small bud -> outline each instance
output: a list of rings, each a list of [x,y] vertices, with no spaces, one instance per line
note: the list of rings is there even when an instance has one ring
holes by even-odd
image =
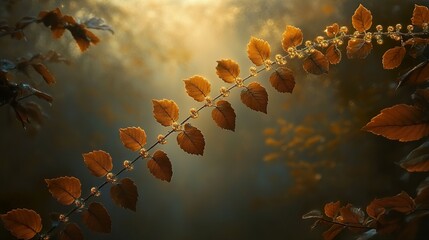
[[[238,77],[237,77],[235,81],[235,83],[237,86],[238,87],[243,87],[244,85],[244,83],[242,79]]]
[[[316,42],[320,44],[320,42],[321,44],[324,39],[324,37],[322,36],[317,36],[316,38]]]
[[[97,197],[101,195],[101,193],[98,189],[97,187],[92,187],[90,190],[92,195]]]
[[[150,155],[148,151],[144,148],[142,148],[139,153],[142,158],[146,158],[150,157]],[[173,130],[174,128],[174,126],[182,127],[178,124],[176,125],[173,123]],[[177,131],[179,130],[174,130],[176,131]]]
[[[172,129],[175,131],[181,131],[182,130],[182,126],[178,123],[177,122],[173,122],[172,125]]]
[[[328,45],[328,41],[324,40],[321,42],[321,47],[325,48],[328,47],[329,43]]]
[[[249,69],[251,77],[252,76],[257,76],[257,70],[255,66],[251,66]]]
[[[409,33],[413,32],[414,28],[413,25],[407,25],[407,29]]]
[[[285,65],[287,62],[285,58],[280,54],[276,54],[278,55],[275,55],[275,57],[277,64],[281,65]]]
[[[157,141],[161,144],[166,144],[167,142],[167,141],[164,136],[165,135],[159,134],[157,137]]]
[[[422,24],[422,28],[424,32],[427,32],[429,28],[428,26],[428,22],[427,24],[426,22]]]
[[[348,28],[346,26],[342,26],[341,28],[340,26],[340,32],[344,34],[346,34],[348,32]]]
[[[338,39],[337,42],[338,45],[342,45],[344,43],[342,39]]]
[[[221,87],[220,89],[220,93],[221,93],[223,97],[228,97],[230,93],[230,91],[225,87]]]
[[[80,209],[83,209],[85,207],[85,203],[83,199],[75,199],[74,201],[74,205]]]
[[[312,41],[308,40],[305,42],[305,46],[308,48],[313,46],[313,45]]]
[[[389,32],[393,32],[394,31],[394,27],[392,26],[388,26],[387,31]]]
[[[295,48],[291,47],[290,46],[287,50],[288,53],[291,54],[295,52]]]
[[[376,29],[378,32],[382,32],[383,30],[383,26],[382,25],[378,25],[377,24]]]
[[[353,34],[353,38],[354,36],[355,38],[359,36],[360,35],[359,31],[355,31]]]
[[[402,25],[398,23],[399,24],[396,24],[395,28],[398,33],[402,28]]]
[[[41,236],[40,234],[40,239],[45,240],[50,240],[50,236],[46,234],[42,234]]]
[[[190,111],[190,116],[195,119],[198,118],[199,114],[197,110],[195,108],[191,108]]]
[[[106,178],[108,182],[115,183],[117,180],[115,174],[111,173],[113,172],[108,172],[110,173],[107,173]]]
[[[273,63],[270,59],[268,59],[264,61],[264,65],[266,70],[269,71],[270,70]]]
[[[58,218],[59,221],[62,222],[68,222],[69,220],[70,219],[63,214],[60,214]]]
[[[206,96],[205,98],[206,104],[205,105],[210,107],[213,106],[213,102],[210,96]],[[239,80],[239,77],[237,77],[236,80],[236,82],[238,78]]]
[[[123,167],[129,171],[133,170],[134,168],[133,163],[132,165],[131,161],[127,160],[124,160],[123,165]]]
[[[377,39],[377,44],[382,45],[383,43],[383,39],[381,38],[379,39]]]

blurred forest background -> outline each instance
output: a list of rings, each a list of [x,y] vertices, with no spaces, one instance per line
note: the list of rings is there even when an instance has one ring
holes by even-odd
[[[46,117],[42,126],[33,125],[25,132],[8,106],[0,108],[1,137],[0,152],[1,185],[0,212],[4,213],[13,208],[29,208],[39,211],[48,227],[50,212],[66,212],[69,208],[61,206],[48,193],[44,179],[62,176],[75,176],[81,179],[85,196],[91,187],[99,184],[100,180],[92,177],[83,162],[82,153],[100,149],[110,152],[118,168],[124,160],[135,157],[119,141],[118,127],[139,126],[145,129],[150,143],[156,141],[156,136],[167,132],[152,117],[152,99],[175,99],[181,110],[181,119],[188,114],[189,108],[198,106],[185,92],[182,80],[197,74],[207,77],[212,83],[213,93],[223,85],[215,73],[216,60],[231,58],[238,62],[244,76],[251,64],[247,58],[246,45],[252,35],[270,42],[274,53],[281,53],[281,34],[287,24],[302,28],[305,39],[313,39],[334,21],[351,28],[351,17],[360,2],[372,11],[374,24],[391,25],[398,23],[409,24],[414,4],[428,5],[429,1],[389,0],[385,1],[327,0],[320,1],[300,0],[216,0],[135,0],[119,1],[88,0],[70,1],[48,0],[1,0],[0,5],[0,19],[13,24],[24,16],[36,16],[42,10],[51,10],[59,6],[63,12],[84,20],[94,16],[104,18],[116,34],[93,30],[102,42],[81,54],[69,33],[59,40],[53,40],[49,29],[35,23],[25,30],[28,41],[0,38],[0,58],[10,59],[55,50],[71,61],[71,65],[53,64],[47,65],[57,79],[56,85],[47,86],[37,74],[32,75],[31,84],[55,97],[52,107],[41,101]],[[203,112],[193,124],[203,132],[206,140],[205,156],[201,157],[185,154],[177,145],[173,136],[163,148],[173,162],[173,177],[171,183],[159,181],[150,174],[145,163],[138,162],[130,176],[138,185],[139,199],[136,213],[115,207],[105,190],[100,198],[112,216],[112,233],[108,235],[85,232],[86,239],[320,239],[321,230],[310,231],[311,222],[301,220],[302,215],[310,210],[322,208],[325,202],[340,200],[364,207],[374,198],[395,195],[403,189],[414,195],[420,175],[408,175],[395,164],[420,142],[404,144],[378,137],[360,130],[379,110],[399,102],[409,102],[409,89],[395,90],[397,77],[408,69],[388,71],[382,69],[381,55],[395,43],[387,40],[383,46],[374,45],[373,53],[365,60],[344,60],[337,66],[333,66],[329,74],[318,76],[305,75],[299,60],[291,60],[288,64],[295,73],[297,84],[293,94],[278,94],[268,83],[269,74],[259,74],[258,79],[269,91],[268,115],[249,110],[240,102],[238,91],[232,92],[230,99],[237,114],[236,133],[219,129],[212,120],[209,112]],[[0,227],[0,239],[9,239],[12,235]],[[417,63],[407,56],[403,65],[410,66]],[[15,80],[24,79],[24,75],[17,74]],[[78,214],[72,220],[80,221]]]

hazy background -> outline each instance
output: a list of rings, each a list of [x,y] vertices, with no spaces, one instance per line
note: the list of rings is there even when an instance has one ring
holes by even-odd
[[[201,106],[186,95],[182,80],[199,73],[212,81],[212,96],[224,84],[215,74],[216,59],[231,58],[239,63],[244,77],[252,63],[247,59],[246,46],[251,36],[263,38],[271,44],[273,55],[281,52],[281,35],[286,25],[295,25],[303,30],[305,39],[312,39],[322,34],[326,26],[336,22],[352,29],[351,17],[360,2],[373,12],[373,24],[394,25],[398,23],[409,24],[415,3],[428,5],[428,1],[372,1],[332,0],[317,1],[301,0],[210,1],[184,0],[111,1],[97,0],[61,1],[39,0],[2,0],[0,4],[0,18],[13,24],[23,16],[35,16],[42,10],[51,10],[57,6],[65,13],[84,20],[93,16],[102,17],[113,27],[115,34],[93,30],[102,41],[84,53],[80,52],[68,32],[59,40],[52,39],[49,29],[41,25],[33,25],[26,29],[28,41],[19,41],[4,37],[0,39],[0,57],[9,59],[54,49],[72,61],[72,65],[48,64],[49,69],[57,77],[57,84],[48,87],[38,75],[32,75],[31,83],[51,94],[55,99],[52,107],[41,102],[47,117],[44,124],[24,131],[7,106],[0,109],[0,123],[3,127],[0,148],[1,187],[0,212],[4,213],[13,208],[30,208],[40,213],[48,227],[50,212],[67,212],[68,208],[57,203],[46,189],[44,179],[62,176],[76,176],[81,180],[84,194],[102,181],[90,175],[83,162],[82,153],[101,149],[111,153],[117,170],[124,160],[134,158],[134,154],[123,147],[118,135],[118,127],[139,126],[146,130],[149,143],[155,142],[157,134],[164,134],[168,131],[153,119],[151,99],[172,99],[179,104],[182,119],[187,115],[190,107]],[[365,207],[373,198],[397,194],[403,189],[414,195],[417,182],[422,176],[407,176],[395,163],[420,143],[399,144],[359,130],[383,108],[398,102],[410,102],[407,88],[395,92],[395,78],[407,70],[382,71],[381,55],[395,43],[387,40],[384,46],[374,45],[373,53],[365,60],[346,60],[343,45],[344,61],[337,66],[331,66],[330,74],[319,76],[306,75],[302,69],[300,60],[290,60],[288,66],[294,70],[297,84],[293,94],[280,94],[269,85],[269,74],[260,74],[257,79],[267,88],[269,98],[268,115],[252,111],[240,103],[238,91],[234,91],[229,98],[237,115],[235,133],[218,128],[212,120],[210,112],[205,110],[193,124],[203,132],[206,142],[205,155],[201,157],[185,154],[176,144],[175,136],[163,148],[173,163],[173,177],[171,183],[159,181],[150,174],[144,162],[138,162],[129,176],[136,182],[139,192],[137,214],[113,205],[106,188],[99,200],[105,205],[112,217],[112,233],[107,235],[93,233],[85,230],[86,239],[320,239],[321,230],[310,231],[311,222],[301,220],[301,215],[313,209],[322,209],[325,202],[340,200],[344,203],[350,202],[359,207]],[[0,239],[10,239],[10,235],[4,228],[0,228]],[[417,62],[408,57],[404,65],[411,66]],[[24,75],[16,74],[16,80],[25,79]],[[71,218],[80,224],[80,215]]]

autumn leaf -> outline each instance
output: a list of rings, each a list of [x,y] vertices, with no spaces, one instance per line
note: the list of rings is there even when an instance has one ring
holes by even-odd
[[[106,233],[110,233],[111,231],[111,220],[110,216],[104,206],[100,203],[96,202],[92,202],[89,206],[87,210],[83,212],[82,217],[83,223],[91,230],[97,232]]]
[[[83,155],[84,161],[86,165],[91,172],[94,176],[101,177],[105,175],[110,172],[113,168],[112,158],[111,158],[110,154],[106,152],[101,150],[96,150],[98,151],[94,151],[84,154]]]
[[[398,79],[399,81],[398,87],[402,86],[403,85],[416,85],[421,84],[429,80],[429,61],[423,61],[404,74]]]
[[[27,240],[31,239],[42,230],[42,220],[39,214],[32,210],[26,209],[13,209],[5,214],[1,214],[0,216],[3,222],[6,229],[11,232],[12,235],[17,238]]]
[[[278,91],[282,93],[289,92],[287,93],[292,93],[293,90],[295,85],[295,81],[293,73],[289,68],[285,67],[279,67],[271,74],[270,78],[270,82],[273,87]]]
[[[184,126],[184,130],[180,132],[177,136],[177,141],[181,149],[190,154],[203,155],[204,151],[205,143],[204,137],[200,130],[188,123],[187,122]]]
[[[372,15],[370,11],[361,4],[360,4],[358,8],[355,11],[353,16],[352,17],[352,24],[355,29],[360,32],[364,32],[370,29],[370,28],[372,24]]]
[[[257,66],[263,65],[266,60],[270,59],[271,49],[271,48],[268,42],[262,39],[252,37],[247,45],[247,50],[248,58]]]
[[[152,100],[153,106],[153,114],[157,122],[164,126],[170,126],[179,119],[179,108],[175,102],[171,100],[164,99],[160,100],[154,100],[156,99]]]
[[[188,79],[184,80],[185,86],[186,91],[190,97],[199,102],[200,102],[204,101],[206,96],[207,97],[210,93],[211,89],[211,85],[208,80],[201,76],[193,76]]]
[[[429,141],[427,141],[409,153],[406,157],[406,158],[399,162],[400,166],[405,169],[409,172],[425,172],[429,171]]]
[[[400,213],[407,214],[415,210],[415,201],[405,192],[403,191],[399,194],[391,197],[387,197],[378,199],[375,199],[367,206],[366,211],[369,216],[375,219],[381,218],[379,217],[384,214],[388,211],[395,211]]]
[[[429,12],[428,7],[415,4],[415,7],[413,11],[413,15],[411,19],[412,24],[420,27],[425,23],[429,23]]]
[[[336,23],[335,23],[331,25],[326,27],[325,32],[327,35],[327,36],[331,38],[336,36],[339,32],[340,28],[338,24]]]
[[[371,42],[367,42],[363,39],[351,39],[348,41],[347,50],[347,57],[350,59],[364,59],[368,56],[371,51],[373,46]]]
[[[216,104],[215,108],[212,111],[212,117],[218,126],[224,129],[235,131],[235,125],[236,115],[234,109],[232,108],[230,103],[224,100],[219,100]]]
[[[324,211],[325,215],[331,218],[335,218],[338,214],[340,209],[340,201],[336,201],[338,202],[332,202],[325,204],[324,209]]]
[[[417,195],[414,200],[417,206],[421,207],[422,205],[424,206],[428,206],[429,204],[429,177],[428,177],[422,182],[421,182],[417,188]]]
[[[241,100],[245,105],[251,109],[265,113],[267,113],[268,97],[268,95],[264,87],[262,86],[257,82],[251,82],[246,88],[242,90],[241,95]]]
[[[380,114],[371,119],[371,121],[361,129],[387,138],[393,140],[398,140],[402,142],[418,140],[425,136],[429,135],[429,125],[426,112],[420,108],[414,106],[403,104],[399,104],[389,108],[383,109]]]
[[[146,134],[144,130],[139,127],[130,127],[126,128],[119,128],[120,138],[124,146],[129,149],[133,151],[137,151],[141,149],[146,143]]]
[[[303,35],[302,30],[293,26],[287,25],[285,30],[282,35],[282,45],[283,49],[287,52],[289,47],[296,47],[302,44],[303,39]]]
[[[137,188],[135,184],[132,180],[128,178],[123,178],[119,183],[112,185],[112,186],[110,190],[110,195],[114,203],[119,206],[124,208],[129,209],[135,212],[136,210],[136,205],[138,197],[138,193]]]
[[[49,71],[45,65],[41,63],[34,63],[36,64],[32,64],[32,67],[42,76],[46,83],[50,85],[50,84],[54,84],[56,82],[55,78]]]
[[[335,44],[331,44],[326,50],[325,55],[330,64],[338,64],[341,60],[342,55],[341,52]]]
[[[331,240],[335,239],[335,238],[345,227],[340,225],[334,224],[329,229],[324,232],[323,232],[322,236],[324,240]]]
[[[83,240],[84,238],[81,230],[77,224],[73,223],[70,223],[66,225],[66,226],[59,234],[59,240]]]
[[[328,60],[324,54],[317,50],[316,50],[304,60],[303,67],[306,72],[317,75],[323,74],[328,72],[329,70],[329,64]]]
[[[75,24],[67,26],[67,28],[70,32],[75,40],[79,47],[82,52],[88,49],[91,43],[92,44],[94,45],[100,42],[100,39],[93,33],[87,29],[86,28],[84,24]]]
[[[397,46],[387,50],[383,55],[382,60],[383,68],[386,69],[393,69],[397,67],[401,64],[404,57],[406,53],[406,51],[405,47],[401,46]]]
[[[165,181],[170,182],[172,177],[173,172],[172,171],[172,165],[166,153],[160,150],[157,150],[153,155],[151,159],[147,162],[147,166],[150,171],[152,175],[161,180]]]
[[[71,204],[77,199],[81,196],[81,185],[80,180],[74,177],[58,177],[60,178],[49,179],[45,179],[49,191],[55,199],[59,202],[64,205],[69,205]]]
[[[234,83],[236,79],[239,75],[240,73],[240,69],[238,64],[234,61],[230,59],[223,59],[218,61],[217,60],[216,73],[220,79],[221,78],[224,82],[229,83]]]
[[[102,18],[92,17],[84,22],[83,24],[88,28],[100,30],[108,31],[113,34],[114,34],[114,32],[111,26],[107,25],[103,19]]]
[[[63,34],[65,30],[65,24],[63,20],[63,16],[59,8],[57,8],[51,11],[41,11],[37,19],[38,22],[42,22],[45,26],[50,28],[54,38],[60,38]]]
[[[344,207],[340,208],[339,213],[340,211],[341,218],[341,222],[348,224],[353,224],[353,226],[358,225],[359,225],[364,222],[365,215],[363,211],[361,209],[353,207],[351,204],[348,204]]]

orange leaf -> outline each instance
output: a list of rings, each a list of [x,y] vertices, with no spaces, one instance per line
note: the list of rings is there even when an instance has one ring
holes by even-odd
[[[407,214],[415,210],[415,201],[405,192],[403,191],[399,194],[391,197],[387,197],[378,199],[374,199],[367,207],[366,211],[369,216],[377,220],[381,215],[383,215],[388,211],[395,211],[400,213]]]
[[[365,216],[364,212],[358,208],[352,207],[352,205],[350,204],[348,204],[344,207],[340,208],[340,212],[341,218],[342,216],[341,222],[348,224],[361,225],[359,224],[363,223]]]
[[[399,104],[389,108],[383,109],[380,114],[371,119],[371,121],[361,129],[387,138],[393,140],[398,140],[404,142],[418,140],[425,136],[429,135],[429,125],[425,111],[417,107],[403,104]]]
[[[346,227],[344,227],[340,225],[334,224],[327,230],[322,234],[324,240],[332,240]]]
[[[330,64],[338,64],[341,60],[342,55],[341,52],[335,44],[331,44],[326,50],[326,51],[325,55],[328,60]]]
[[[138,193],[137,188],[135,184],[132,180],[128,178],[123,178],[119,183],[112,185],[111,189],[110,190],[110,195],[114,203],[121,207],[128,209],[129,209],[135,212],[136,210],[136,205],[138,197]]]
[[[141,149],[146,143],[146,134],[144,130],[139,127],[130,127],[126,128],[119,128],[120,138],[124,146],[129,149],[133,151],[137,151]]]
[[[285,67],[279,67],[271,74],[270,78],[270,82],[273,87],[278,91],[283,93],[287,92],[291,94],[293,90],[295,85],[295,81],[293,73],[289,68]]]
[[[69,223],[59,234],[59,240],[83,240],[84,238],[82,233],[81,230],[77,224],[73,223]]]
[[[205,144],[204,136],[202,135],[201,131],[191,125],[191,124],[188,123],[184,125],[184,130],[180,132],[177,136],[177,141],[181,149],[190,154],[203,155]]]
[[[268,95],[264,87],[262,86],[257,82],[251,82],[246,88],[242,90],[241,95],[241,101],[248,107],[256,111],[261,111],[259,112],[267,113],[268,97]]]
[[[190,78],[185,80],[184,79],[185,87],[186,91],[190,97],[199,102],[200,102],[204,101],[206,96],[207,97],[210,93],[211,89],[211,85],[208,80],[201,76],[194,76]]]
[[[414,7],[413,15],[411,19],[413,25],[420,26],[420,28],[423,24],[424,23],[429,23],[429,9],[425,6],[423,6],[415,4],[415,9]]]
[[[239,75],[240,73],[240,69],[238,64],[234,61],[230,59],[224,59],[217,61],[216,72],[219,78],[220,78],[227,83],[234,83],[234,82]]]
[[[283,49],[287,52],[289,47],[295,47],[301,45],[303,40],[303,35],[302,30],[293,26],[287,25],[285,30],[282,35],[282,45]]]
[[[43,23],[46,27],[50,27],[51,30],[54,37],[55,38],[60,38],[63,34],[65,30],[65,24],[63,20],[63,16],[59,8],[57,8],[53,10],[48,12],[49,11],[44,11],[40,12],[37,21],[39,22],[43,22]]]
[[[216,103],[216,107],[212,110],[212,117],[218,126],[224,129],[235,131],[235,123],[236,115],[234,109],[232,108],[230,103],[224,100],[220,100]]]
[[[11,232],[12,235],[17,238],[27,240],[31,239],[42,230],[42,222],[41,218],[39,214],[32,210],[26,209],[14,209],[4,214],[0,215],[6,229]]]
[[[398,67],[401,63],[406,53],[406,51],[405,47],[401,46],[397,46],[387,50],[383,55],[382,60],[383,68],[386,69],[392,69]]]
[[[160,150],[158,150],[153,154],[152,159],[147,162],[147,166],[151,173],[157,178],[165,181],[170,182],[172,177],[173,172],[172,171],[172,166],[170,161],[166,153]]]
[[[425,61],[420,63],[399,78],[400,83],[399,81],[398,87],[404,85],[410,84],[413,85],[417,85],[425,82],[429,80],[429,61]]]
[[[98,151],[94,151],[84,154],[83,155],[84,161],[86,165],[91,172],[94,176],[101,177],[105,175],[113,169],[113,166],[112,159],[109,153],[106,152],[101,150],[96,150]]]
[[[329,38],[330,36],[331,38],[336,36],[339,32],[340,28],[338,24],[336,23],[335,23],[331,25],[326,27],[325,32]]]
[[[263,65],[265,61],[269,59],[270,57],[271,52],[271,48],[268,42],[262,39],[251,37],[251,38],[247,46],[247,50],[248,58],[257,66]]]
[[[50,192],[55,199],[59,202],[64,205],[68,205],[72,204],[75,200],[81,196],[81,185],[80,180],[74,177],[58,177],[60,178],[48,179],[44,179],[47,184],[49,192]]]
[[[83,212],[82,216],[83,222],[90,230],[97,232],[106,233],[110,233],[111,231],[111,220],[109,215],[107,211],[104,206],[100,203],[96,202],[92,202],[89,206],[87,210]]]
[[[332,202],[325,204],[324,209],[325,215],[331,218],[335,218],[338,215],[340,207],[340,201],[336,201],[338,202]]]
[[[429,142],[427,141],[409,153],[406,158],[399,162],[400,166],[405,169],[409,172],[425,172],[429,171]]]
[[[350,59],[363,59],[367,57],[371,51],[373,46],[372,43],[368,43],[363,39],[350,39],[348,42],[347,49],[347,57]]]
[[[429,204],[429,178],[426,178],[422,183],[421,182],[417,188],[417,195],[414,200],[417,206],[418,205],[420,208],[423,204],[423,206],[428,206]]]
[[[95,45],[96,44],[100,41],[98,37],[93,33],[91,31],[87,30],[84,24],[75,24],[67,26],[67,28],[70,32],[75,40],[79,47],[82,52],[86,50],[87,50],[91,43]]]
[[[179,119],[179,108],[175,102],[171,100],[164,99],[162,100],[152,100],[153,106],[153,114],[157,122],[164,126],[170,126]]]
[[[372,16],[371,12],[367,9],[366,9],[361,3],[357,9],[356,9],[354,14],[352,17],[352,24],[355,29],[360,32],[364,32],[367,30],[369,30],[372,24]]]
[[[36,64],[32,64],[32,66],[43,78],[48,85],[52,84],[56,82],[55,78],[49,71],[45,65],[41,63],[34,63]]]
[[[328,72],[329,70],[329,62],[325,55],[318,50],[316,50],[304,60],[303,67],[306,72],[317,75],[323,74]]]

